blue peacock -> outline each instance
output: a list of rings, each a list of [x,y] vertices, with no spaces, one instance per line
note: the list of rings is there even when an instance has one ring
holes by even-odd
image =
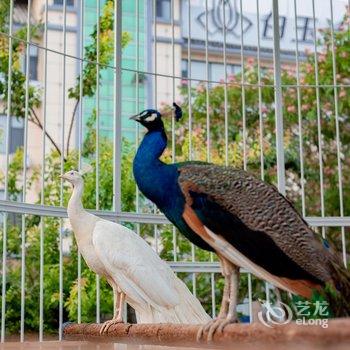
[[[310,228],[288,199],[281,195],[275,187],[258,179],[248,172],[231,167],[193,161],[171,164],[166,164],[159,159],[167,146],[167,138],[161,113],[153,109],[148,109],[130,118],[145,126],[147,130],[139,147],[133,163],[134,177],[141,192],[154,203],[177,228],[185,236],[194,244],[203,249],[214,252],[218,255],[225,281],[221,308],[217,319],[201,328],[199,337],[207,331],[209,340],[216,331],[222,331],[227,324],[238,321],[236,311],[239,275],[239,268],[244,268],[277,287],[309,299],[315,291],[324,292],[329,300],[336,316],[350,315],[350,275],[335,251],[324,244]],[[181,108],[174,103],[176,121],[182,117]]]

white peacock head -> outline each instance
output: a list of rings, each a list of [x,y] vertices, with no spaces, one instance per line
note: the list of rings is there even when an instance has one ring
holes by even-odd
[[[61,174],[61,178],[69,182],[73,185],[76,185],[80,183],[83,183],[83,175],[89,173],[93,171],[93,169],[91,165],[89,164],[83,164],[80,171],[72,170],[69,171],[62,175]]]
[[[80,183],[84,183],[83,182],[82,174],[80,172],[73,170],[71,170],[65,173],[66,174],[61,175],[61,178],[69,182],[74,186],[75,186]]]

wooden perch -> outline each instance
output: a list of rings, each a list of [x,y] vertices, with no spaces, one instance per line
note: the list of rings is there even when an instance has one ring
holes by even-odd
[[[293,323],[272,328],[269,328],[260,323],[246,324],[236,324],[228,325],[222,334],[215,334],[213,343],[210,345],[221,346],[236,343],[248,344],[246,343],[257,343],[261,344],[276,343],[303,343],[327,345],[345,343],[350,343],[350,318],[346,319],[342,319],[330,320],[327,329],[320,326],[304,326]],[[144,344],[171,345],[199,347],[203,347],[203,343],[196,343],[196,335],[200,326],[194,325],[166,324],[118,324],[110,327],[106,335],[99,335],[101,324],[84,324],[68,323],[64,325],[64,340],[84,340],[109,341]]]

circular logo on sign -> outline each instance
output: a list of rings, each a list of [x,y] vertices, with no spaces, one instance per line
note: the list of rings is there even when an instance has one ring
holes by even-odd
[[[262,309],[258,313],[258,318],[261,323],[270,328],[277,326],[283,325],[284,324],[288,324],[292,320],[293,314],[291,308],[286,304],[282,302],[279,302],[279,305],[272,305],[269,301],[265,301],[259,300],[262,305]]]

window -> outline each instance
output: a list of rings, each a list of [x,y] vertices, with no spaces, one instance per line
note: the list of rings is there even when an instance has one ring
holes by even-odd
[[[218,63],[210,63],[210,80],[217,82],[220,82],[221,80],[225,80],[225,77],[224,64]],[[228,64],[226,66],[227,79],[230,75],[236,74],[240,72],[240,65]]]
[[[191,63],[191,77],[189,78],[201,80],[199,79],[205,79],[205,74],[206,66],[205,62],[192,60]],[[182,77],[184,78],[188,78],[189,76],[188,60],[182,60]],[[192,84],[196,84],[198,82],[194,81],[193,80]]]
[[[217,63],[210,63],[210,80],[217,82],[220,82],[220,80],[224,80],[225,79],[224,66],[223,64]],[[227,67],[228,69],[228,66]]]
[[[35,46],[30,45],[29,52],[30,61],[29,62],[29,76],[30,80],[37,80],[38,78],[38,48]],[[25,75],[26,73],[26,57],[25,53],[23,57],[22,55],[22,71]],[[25,52],[26,54],[26,49]]]
[[[54,0],[53,3],[55,5],[62,5],[64,4],[64,0]],[[74,5],[74,0],[66,0],[66,6],[70,6],[73,7]]]
[[[182,60],[181,63],[181,74],[182,78],[187,78],[188,76],[188,61],[186,60]]]
[[[18,147],[23,146],[24,141],[24,137],[23,120],[12,117],[10,117],[10,137],[9,152],[14,153]],[[7,115],[0,115],[0,154],[5,154],[6,150],[6,133]]]
[[[29,71],[29,76],[31,80],[37,80],[38,78],[38,48],[35,46],[30,46],[30,52]]]
[[[163,20],[166,21],[170,21],[171,19],[171,0],[157,0],[156,3],[156,13],[157,19]]]
[[[218,82],[225,79],[224,67],[224,63],[217,63],[209,62],[209,80],[213,81]],[[202,79],[206,80],[206,62],[202,61],[197,61],[193,60],[191,63],[191,78],[200,80]],[[227,77],[230,75],[239,73],[240,69],[240,65],[228,64],[226,66],[227,73]],[[182,78],[188,78],[188,62],[185,58],[182,62]],[[195,81],[192,81],[191,85],[195,86],[199,82]]]

